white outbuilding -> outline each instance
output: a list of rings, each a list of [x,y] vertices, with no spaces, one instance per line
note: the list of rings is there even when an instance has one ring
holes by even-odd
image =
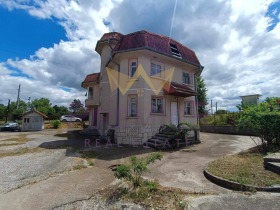
[[[49,117],[46,116],[46,115],[40,112],[35,110],[31,110],[31,111],[24,113],[22,117],[22,131],[39,131],[44,129],[44,120]]]

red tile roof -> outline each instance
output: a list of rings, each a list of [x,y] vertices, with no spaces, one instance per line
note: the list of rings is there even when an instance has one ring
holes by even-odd
[[[185,85],[180,84],[175,82],[171,82],[170,85],[170,86],[165,87],[164,90],[164,94],[169,95],[171,95],[179,97],[188,97],[197,95],[197,92],[193,90]]]
[[[32,110],[27,112],[26,112],[21,116],[24,116],[30,113],[34,112],[44,117],[44,118],[48,118],[48,116],[36,110]]]
[[[100,78],[100,73],[95,73],[87,75],[84,81],[83,82],[83,83],[94,82],[98,82]]]
[[[140,31],[124,35],[116,32],[104,34],[100,40],[97,45],[101,42],[105,41],[107,39],[115,39],[120,40],[113,50],[114,54],[126,51],[145,49],[151,50],[157,52],[183,61],[197,66],[201,66],[199,61],[196,56],[195,52],[178,42],[168,37],[161,35],[156,34],[146,31]],[[171,51],[170,43],[176,45],[179,52],[180,52],[182,59],[180,58],[174,57]]]

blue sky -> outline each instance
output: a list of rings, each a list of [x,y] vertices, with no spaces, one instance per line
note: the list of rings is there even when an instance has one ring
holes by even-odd
[[[204,68],[202,75],[207,85],[209,101],[218,102],[219,108],[232,110],[241,100],[239,95],[256,94],[262,94],[264,98],[270,96],[279,96],[280,90],[279,84],[280,54],[280,0],[275,0],[214,0],[210,1],[184,0],[178,0],[176,10],[173,18],[175,0],[156,2],[152,0],[103,0],[97,1],[79,0],[49,0],[43,1],[23,0],[0,0],[0,26],[1,30],[0,43],[0,103],[6,104],[8,99],[16,100],[18,84],[22,86],[21,96],[23,100],[47,97],[55,104],[68,106],[73,99],[78,98],[84,100],[85,90],[81,88],[81,83],[87,74],[99,71],[100,65],[99,55],[95,51],[95,44],[105,32],[116,31],[125,34],[144,29],[152,32],[169,36],[173,21],[172,37],[195,51]]]
[[[63,27],[57,24],[54,20],[48,19],[41,19],[35,18],[29,15],[26,11],[18,10],[9,11],[6,9],[0,6],[0,26],[2,33],[1,32],[0,51],[0,62],[3,62],[10,58],[11,59],[20,58],[18,59],[28,58],[36,52],[39,48],[44,47],[48,48],[53,46],[54,43],[58,43],[62,40],[67,40],[66,33]]]

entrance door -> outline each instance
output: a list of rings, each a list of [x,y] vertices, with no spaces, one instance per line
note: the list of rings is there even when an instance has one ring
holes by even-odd
[[[103,116],[103,124],[102,135],[105,135],[107,131],[108,127],[109,118],[108,113],[104,113]]]
[[[171,124],[176,125],[177,127],[178,123],[178,111],[177,102],[171,102]]]

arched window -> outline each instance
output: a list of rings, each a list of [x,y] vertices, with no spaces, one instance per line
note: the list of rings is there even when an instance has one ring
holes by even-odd
[[[134,59],[130,61],[130,68],[129,66],[130,70],[129,75],[131,77],[133,77],[137,69],[137,61]]]

